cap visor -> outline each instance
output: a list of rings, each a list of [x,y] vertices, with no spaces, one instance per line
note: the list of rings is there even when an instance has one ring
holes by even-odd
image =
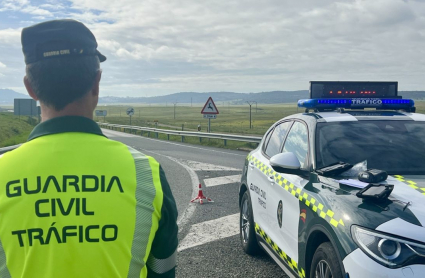
[[[96,52],[96,53],[98,57],[100,62],[102,62],[106,61],[107,57],[106,59],[106,56],[102,55],[97,49]]]

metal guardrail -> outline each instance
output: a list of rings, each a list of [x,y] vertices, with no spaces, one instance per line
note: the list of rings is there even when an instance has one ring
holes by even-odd
[[[248,136],[229,134],[210,133],[200,132],[183,131],[173,130],[169,130],[154,128],[143,127],[126,125],[110,124],[97,122],[99,126],[108,128],[113,130],[120,129],[120,130],[124,129],[124,132],[126,129],[130,130],[130,133],[140,131],[142,136],[144,132],[148,132],[148,136],[150,136],[150,132],[155,133],[157,139],[159,133],[168,135],[167,136],[168,141],[170,135],[182,136],[181,137],[182,142],[184,142],[184,136],[193,137],[199,137],[201,143],[202,138],[219,139],[224,140],[224,145],[227,145],[227,140],[244,142],[255,143],[260,143],[262,137],[252,136]]]
[[[201,143],[203,138],[218,139],[224,140],[224,145],[227,145],[227,140],[244,142],[253,143],[260,143],[262,137],[250,136],[246,136],[230,134],[209,133],[201,132],[181,131],[152,128],[135,126],[114,124],[100,123],[98,121],[98,125],[102,127],[106,127],[113,130],[122,129],[126,130],[127,129],[135,133],[140,130],[142,136],[144,132],[148,132],[149,137],[151,132],[155,134],[157,139],[159,133],[168,135],[167,136],[168,141],[170,135],[181,136],[181,141],[184,142],[185,136],[192,137],[199,137]],[[0,149],[0,155],[7,152],[12,150],[20,146],[21,144],[17,145],[1,148]]]
[[[9,147],[0,148],[0,155],[7,152],[15,149],[21,145],[22,144],[17,144],[19,145],[7,146]]]

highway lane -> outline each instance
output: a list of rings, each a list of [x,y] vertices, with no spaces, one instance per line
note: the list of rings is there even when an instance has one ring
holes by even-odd
[[[186,144],[176,142],[143,137],[136,135],[103,129],[104,134],[110,138],[124,143],[148,155],[154,156],[164,169],[176,200],[179,216],[179,248],[177,277],[286,277],[283,272],[269,257],[264,254],[254,257],[247,256],[240,247],[239,230],[238,185],[243,165],[247,152]],[[202,183],[204,194],[213,199],[215,202],[202,205],[189,203],[191,199],[197,195],[198,183]]]

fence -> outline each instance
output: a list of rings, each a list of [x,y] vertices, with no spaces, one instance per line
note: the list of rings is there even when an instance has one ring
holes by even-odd
[[[143,132],[147,132],[149,137],[151,133],[155,134],[155,137],[158,138],[158,134],[166,134],[169,141],[171,135],[181,136],[181,141],[184,142],[184,137],[198,137],[201,143],[202,142],[202,138],[217,139],[223,140],[225,147],[227,144],[227,140],[243,142],[254,143],[260,143],[262,137],[250,136],[237,135],[231,134],[207,133],[201,132],[181,131],[169,130],[153,128],[134,126],[102,123],[98,123],[99,127],[104,127],[113,130],[125,131],[129,130],[131,134],[133,131],[136,135],[139,130],[141,135],[143,135]],[[13,150],[21,145],[15,145],[7,147],[4,148],[0,148],[0,155],[4,153]]]

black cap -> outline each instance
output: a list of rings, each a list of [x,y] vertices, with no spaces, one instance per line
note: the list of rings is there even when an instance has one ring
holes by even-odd
[[[100,62],[106,61],[106,57],[97,50],[97,43],[95,38],[91,31],[82,23],[71,19],[66,19],[62,20],[56,20],[40,23],[23,29],[21,37],[22,47],[25,58],[25,63],[29,64],[46,59],[67,57],[74,56],[80,56],[95,55],[99,57]]]

